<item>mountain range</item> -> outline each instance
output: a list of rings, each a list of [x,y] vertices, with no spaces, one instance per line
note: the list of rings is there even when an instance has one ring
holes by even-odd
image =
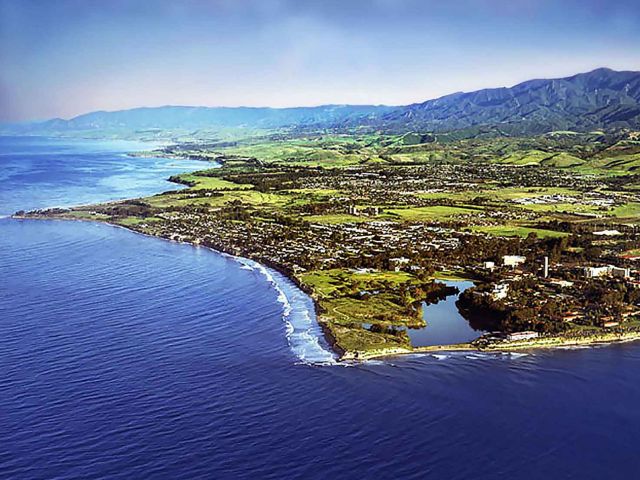
[[[327,105],[315,107],[275,108],[234,107],[201,107],[171,106],[139,108],[109,112],[101,111],[84,114],[68,120],[60,119],[0,126],[0,134],[67,135],[108,132],[191,131],[226,128],[276,129],[280,128],[352,130],[358,128],[396,132],[416,131],[441,132],[475,128],[494,129],[504,134],[531,135],[557,130],[589,131],[599,129],[640,129],[640,72],[600,69],[563,78],[530,80],[511,87],[484,89],[468,93],[460,92],[420,103],[404,106],[348,105]]]

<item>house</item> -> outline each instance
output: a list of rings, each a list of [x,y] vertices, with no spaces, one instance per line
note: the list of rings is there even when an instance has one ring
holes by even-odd
[[[522,264],[526,261],[526,257],[522,256],[514,255],[506,255],[504,256],[503,257],[503,264],[504,266],[515,267],[521,264]]]
[[[507,340],[511,341],[524,340],[536,338],[540,335],[536,332],[532,331],[524,331],[522,332],[516,332],[508,334],[507,335]]]
[[[574,311],[570,311],[566,313],[565,313],[562,318],[564,322],[572,322],[581,318],[582,318],[582,314],[580,312]]]
[[[486,269],[492,271],[493,271],[495,267],[495,263],[492,261],[485,261],[483,265],[484,269]]]

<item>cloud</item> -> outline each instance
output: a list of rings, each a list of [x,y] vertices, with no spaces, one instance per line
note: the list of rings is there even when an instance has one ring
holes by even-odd
[[[599,0],[459,0],[455,1],[411,0],[111,0],[99,3],[77,0],[37,1],[33,0],[0,0],[0,80],[5,118],[22,119],[46,116],[69,116],[97,108],[114,109],[145,105],[185,103],[208,105],[290,105],[329,103],[408,103],[460,90],[512,84],[533,77],[559,76],[602,65],[631,69],[640,68],[639,3],[625,0],[606,2]]]

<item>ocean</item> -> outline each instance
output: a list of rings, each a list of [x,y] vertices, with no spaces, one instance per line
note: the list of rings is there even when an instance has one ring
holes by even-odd
[[[0,219],[0,479],[241,479],[471,479],[634,479],[640,471],[640,381],[640,347],[639,343],[518,354],[444,353],[406,356],[358,364],[338,364],[320,335],[310,299],[277,272],[205,249],[143,236],[120,228],[85,222]],[[6,215],[20,209],[94,202],[177,188],[163,180],[177,171],[202,168],[202,163],[125,157],[124,152],[149,147],[137,144],[32,138],[0,139],[0,212]],[[437,319],[440,330],[448,308],[455,317],[455,301],[428,307],[424,317]],[[457,335],[469,333],[457,323]]]

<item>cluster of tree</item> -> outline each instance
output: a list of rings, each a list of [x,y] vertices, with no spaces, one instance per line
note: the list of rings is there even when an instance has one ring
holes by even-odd
[[[557,333],[567,330],[568,326],[562,322],[561,315],[564,307],[551,299],[540,306],[531,305],[526,303],[520,304],[516,302],[517,306],[507,305],[501,301],[496,301],[487,295],[478,295],[474,294],[475,289],[471,288],[461,294],[457,304],[459,311],[475,330],[510,332],[530,330],[547,333]]]
[[[601,279],[594,279],[587,284],[583,291],[583,297],[585,304],[585,315],[584,319],[586,323],[594,325],[600,325],[602,317],[611,316],[619,320],[627,307],[640,302],[640,290],[621,281]]]
[[[407,335],[405,330],[392,325],[387,325],[375,323],[371,325],[369,329],[371,332],[391,335],[399,337],[403,337]]]

